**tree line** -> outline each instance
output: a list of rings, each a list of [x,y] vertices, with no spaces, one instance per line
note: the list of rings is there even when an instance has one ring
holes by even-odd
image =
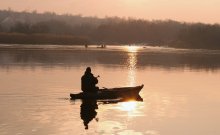
[[[154,20],[152,21],[140,19],[124,18],[113,17],[109,18],[107,17],[102,19],[95,17],[83,17],[79,15],[70,15],[66,14],[62,15],[58,15],[54,13],[48,13],[26,12],[17,12],[9,10],[1,10],[0,13],[0,42],[2,42],[2,36],[7,33],[8,37],[11,33],[22,34],[26,34],[27,36],[36,35],[41,35],[40,39],[45,35],[50,35],[52,39],[48,39],[47,38],[48,42],[54,38],[67,36],[72,38],[73,42],[76,38],[78,41],[69,43],[74,44],[138,44],[156,46],[165,46],[181,48],[190,48],[213,49],[220,49],[220,25],[218,24],[189,23],[183,22],[179,22],[171,20]],[[12,41],[9,42],[13,42],[13,38],[8,38]],[[37,39],[29,42],[36,42],[38,38]],[[64,42],[65,38],[62,38],[63,42]],[[14,42],[18,42],[15,39]],[[56,41],[52,42],[55,43]]]

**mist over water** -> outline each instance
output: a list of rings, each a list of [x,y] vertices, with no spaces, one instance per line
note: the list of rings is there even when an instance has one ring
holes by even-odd
[[[23,134],[54,134],[58,135],[79,134],[114,134],[173,135],[205,135],[209,134],[216,135],[220,133],[218,126],[220,123],[219,116],[220,90],[220,51],[204,50],[177,49],[171,48],[132,46],[108,46],[104,49],[93,46],[86,48],[78,46],[36,45],[31,47],[27,45],[20,46],[12,45],[2,45],[0,51],[0,135]],[[75,93],[80,92],[80,79],[84,71],[87,66],[91,66],[94,74],[100,76],[98,87],[110,87],[133,86],[143,84],[145,85],[140,94],[144,101],[142,102],[122,102],[114,104],[105,104],[98,102],[98,108],[93,109],[94,118],[88,124],[88,130],[86,130],[82,119],[82,101],[69,101],[69,93]]]

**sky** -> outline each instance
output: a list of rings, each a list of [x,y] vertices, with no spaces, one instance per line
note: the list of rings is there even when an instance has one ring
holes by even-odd
[[[66,13],[75,15],[79,14],[83,16],[94,16],[102,18],[107,16],[109,17],[114,16],[123,17],[127,18],[130,17],[138,19],[157,20],[161,20],[170,19],[178,21],[191,22],[214,23],[220,23],[220,0],[0,0],[0,9],[6,9],[10,8],[16,11],[30,11],[36,10],[41,13],[47,11],[54,12],[60,14],[64,14]]]

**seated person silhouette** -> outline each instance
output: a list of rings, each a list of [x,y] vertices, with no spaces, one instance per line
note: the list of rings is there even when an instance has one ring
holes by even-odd
[[[96,86],[97,82],[98,84],[98,79],[96,79],[100,76],[96,77],[94,77],[94,76],[91,72],[91,68],[89,67],[87,67],[85,72],[83,76],[81,78],[81,90],[84,92],[96,92],[100,89],[97,87]]]

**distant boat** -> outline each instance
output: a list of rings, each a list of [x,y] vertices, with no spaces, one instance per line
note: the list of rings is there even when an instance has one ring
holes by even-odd
[[[115,99],[119,98],[130,99],[128,98],[134,99],[140,97],[139,94],[139,93],[144,86],[145,85],[139,85],[141,86],[129,87],[112,88],[108,88],[100,89],[97,93],[83,92],[82,92],[75,94],[70,93],[71,100],[72,99]]]

